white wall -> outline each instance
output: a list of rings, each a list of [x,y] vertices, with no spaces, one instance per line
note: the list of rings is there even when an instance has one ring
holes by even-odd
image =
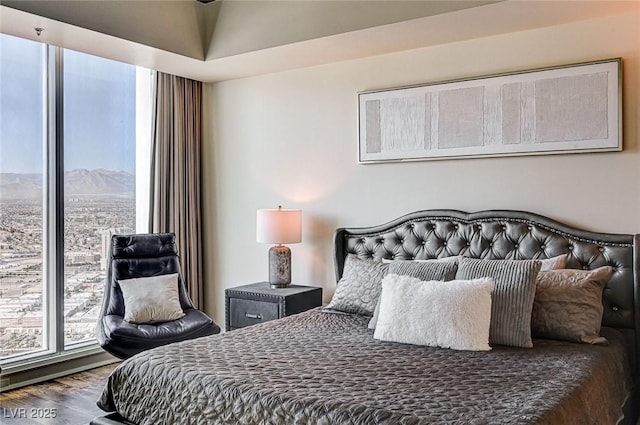
[[[203,168],[204,175],[205,309],[220,323],[224,324],[224,288],[267,279],[267,246],[255,242],[255,210],[279,205],[303,209],[303,244],[292,245],[293,283],[323,285],[326,302],[335,289],[332,253],[332,237],[335,227],[376,225],[418,209],[449,208],[471,211],[501,208],[533,211],[567,223],[596,231],[640,233],[640,155],[639,150],[640,14],[635,13],[449,44],[209,85],[205,85]],[[616,57],[623,57],[624,152],[618,153],[584,154],[432,161],[397,164],[357,165],[357,92]]]

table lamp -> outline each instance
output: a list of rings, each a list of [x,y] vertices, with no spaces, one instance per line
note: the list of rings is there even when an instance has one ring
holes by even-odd
[[[280,206],[276,209],[263,209],[257,210],[256,239],[258,243],[264,243],[277,244],[269,249],[269,283],[272,288],[286,288],[291,282],[291,253],[290,249],[282,244],[301,243],[301,210],[297,209],[284,209]]]

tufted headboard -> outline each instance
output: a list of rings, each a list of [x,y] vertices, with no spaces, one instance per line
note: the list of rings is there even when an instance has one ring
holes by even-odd
[[[361,258],[380,260],[384,258],[404,260],[440,258],[457,255],[485,259],[542,259],[569,253],[567,268],[592,269],[606,265],[613,266],[614,273],[604,291],[603,297],[604,311],[602,326],[615,328],[623,333],[628,342],[630,358],[635,375],[640,375],[640,235],[631,235],[598,233],[576,229],[540,215],[527,212],[507,210],[492,210],[469,213],[453,210],[426,210],[408,214],[385,224],[363,228],[341,228],[336,231],[334,241],[336,280],[341,278],[346,256],[351,253]]]

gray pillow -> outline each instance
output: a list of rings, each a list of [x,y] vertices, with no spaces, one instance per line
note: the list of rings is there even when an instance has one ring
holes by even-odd
[[[391,274],[408,276],[419,279],[421,281],[449,281],[455,278],[458,265],[458,257],[451,257],[450,261],[440,259],[417,261],[394,261],[389,263],[388,273]],[[368,329],[375,329],[378,318],[380,305],[380,300],[378,300],[375,307],[372,317],[368,325]]]
[[[156,323],[176,320],[185,316],[179,301],[178,274],[173,274],[118,280],[123,297],[125,313],[124,320],[130,323],[137,324]]]
[[[343,275],[339,282],[331,301],[325,308],[329,310],[333,310],[370,316],[372,315],[381,292],[381,285],[382,279],[386,276],[389,265],[374,261],[359,259],[356,255],[349,254],[345,260]]]
[[[531,332],[531,317],[536,287],[536,278],[541,267],[540,260],[485,260],[461,258],[455,280],[467,280],[488,277],[494,280],[495,286],[492,298],[492,305],[490,335],[489,343],[494,344],[521,347],[532,347]]]
[[[603,313],[602,295],[604,287],[612,275],[612,267],[605,266],[590,271],[569,269],[565,270],[541,271],[538,276],[536,286],[536,291],[532,315],[532,334],[536,337],[594,344],[607,344],[607,340],[599,335]]]
[[[541,267],[540,271],[546,271],[550,270],[565,269],[568,257],[568,254],[564,254],[558,256],[545,259],[539,259],[541,262]]]
[[[389,263],[388,273],[392,274],[409,276],[420,279],[422,281],[431,281],[429,280],[445,281],[454,280],[458,266],[457,260],[448,261],[434,260],[432,261],[396,261]]]

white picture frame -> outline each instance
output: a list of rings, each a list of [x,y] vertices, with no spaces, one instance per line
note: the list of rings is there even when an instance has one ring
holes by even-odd
[[[359,137],[358,162],[364,164],[369,163],[466,158],[474,157],[552,154],[617,151],[622,151],[621,58],[613,59],[421,85],[409,87],[362,92],[358,94]]]

